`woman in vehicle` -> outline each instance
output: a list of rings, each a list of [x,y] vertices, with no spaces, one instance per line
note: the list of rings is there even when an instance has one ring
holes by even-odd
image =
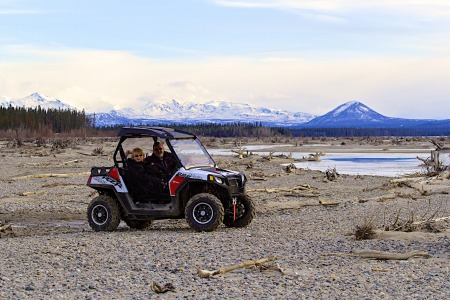
[[[135,148],[131,151],[127,151],[127,154],[131,155],[131,157],[127,158],[128,177],[132,186],[134,195],[138,197],[145,195],[148,195],[152,193],[161,193],[161,187],[160,180],[150,174],[148,174],[144,164],[145,156],[143,150],[140,148]]]

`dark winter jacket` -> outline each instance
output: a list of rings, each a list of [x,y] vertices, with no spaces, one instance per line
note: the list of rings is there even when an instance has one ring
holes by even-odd
[[[165,151],[162,158],[159,157],[154,154],[147,158],[146,157],[145,166],[146,170],[149,174],[153,174],[153,175],[166,181],[170,179],[170,178],[174,173],[177,169],[177,164],[175,159],[172,153]]]
[[[161,187],[160,180],[156,178],[156,177],[152,175],[147,173],[146,169],[143,162],[137,162],[130,158],[127,159],[128,173],[128,178],[130,182],[134,195],[146,195],[152,193],[157,193],[161,192]]]

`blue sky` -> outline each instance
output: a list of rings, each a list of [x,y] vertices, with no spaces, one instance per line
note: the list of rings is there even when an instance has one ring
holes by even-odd
[[[88,111],[105,111],[112,108],[139,107],[150,101],[162,102],[174,99],[181,102],[227,101],[315,114],[323,114],[345,102],[355,100],[362,102],[381,114],[394,117],[448,119],[450,110],[450,2],[438,0],[380,0],[376,1],[344,0],[135,0],[122,1],[114,0],[0,0],[0,98],[22,98],[36,91]]]

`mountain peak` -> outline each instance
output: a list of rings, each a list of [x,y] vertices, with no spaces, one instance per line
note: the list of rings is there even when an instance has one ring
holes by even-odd
[[[50,102],[55,101],[55,99],[48,97],[37,92],[35,92],[30,95],[26,97],[22,98],[22,100],[25,100],[31,102],[35,102],[39,105]],[[60,101],[58,100],[56,100],[56,101]]]
[[[341,105],[324,115],[316,118],[305,125],[309,127],[372,127],[383,123],[391,119],[376,112],[359,101],[350,101]]]
[[[41,94],[37,92],[35,92],[28,96],[29,97],[44,98],[42,99],[47,98]]]
[[[362,103],[358,101],[349,101],[339,106],[335,109],[330,112],[331,114],[332,112],[334,117],[344,114],[352,113],[353,114],[358,114],[363,115],[369,113],[373,113],[378,114]]]
[[[0,105],[5,107],[9,106],[18,107],[28,107],[35,108],[39,106],[44,109],[76,109],[69,105],[64,103],[57,99],[45,96],[37,92],[35,92],[25,97],[18,99],[10,99],[6,101],[1,101]]]

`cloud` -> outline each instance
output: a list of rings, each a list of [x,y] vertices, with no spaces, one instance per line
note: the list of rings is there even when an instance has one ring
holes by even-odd
[[[28,10],[10,9],[0,9],[0,15],[15,15],[32,14],[39,14],[43,12],[32,10]]]
[[[214,4],[221,6],[234,7],[251,8],[284,9],[288,10],[293,9],[316,11],[339,12],[371,11],[375,10],[390,13],[410,13],[430,15],[448,15],[450,12],[450,3],[445,0],[437,0],[433,1],[425,0],[397,0],[395,1],[389,0],[367,1],[353,0],[209,0]]]
[[[164,103],[169,101],[173,99],[182,102],[189,102],[202,103],[214,100],[216,100],[218,96],[205,87],[186,80],[180,81],[169,81],[165,83],[161,83],[154,87],[151,91],[147,91],[143,92],[142,96],[137,99],[142,103],[145,102],[160,103]]]
[[[4,9],[0,8],[0,15],[33,15],[45,13],[44,11],[37,10],[19,9]]]
[[[3,96],[19,98],[37,91],[77,107],[96,112],[128,107],[137,108],[149,101],[159,102],[174,99],[181,102],[204,102],[214,100],[228,101],[315,114],[322,114],[347,101],[358,100],[387,116],[426,118],[448,118],[446,113],[450,108],[446,97],[450,92],[450,60],[449,56],[429,57],[406,57],[402,58],[381,56],[361,59],[351,58],[331,61],[294,58],[263,59],[257,58],[219,57],[185,61],[162,61],[141,57],[122,51],[63,50],[23,49],[23,53],[42,55],[43,59],[24,62],[0,62],[0,86]],[[430,107],[424,104],[432,100],[435,104]]]
[[[212,2],[218,5],[222,6],[235,7],[258,8],[266,8],[289,9],[298,9],[321,10],[326,10],[328,11],[337,9],[341,6],[340,1],[308,0],[305,1],[285,0],[224,0],[212,0]]]
[[[16,7],[21,5],[20,1],[10,0],[1,0],[0,3],[0,15],[23,15],[36,14],[40,14],[45,13],[43,10],[39,9],[19,8]]]
[[[302,17],[325,23],[335,23],[344,24],[349,23],[359,27],[361,23],[368,27],[373,26],[381,26],[382,23],[398,26],[408,26],[408,24],[416,24],[416,26],[431,26],[426,22],[430,22],[436,25],[448,27],[449,23],[450,9],[450,2],[445,0],[438,0],[434,1],[424,0],[398,0],[394,1],[390,0],[366,1],[353,0],[210,0],[210,2],[218,6],[254,9],[271,9],[296,14]]]

